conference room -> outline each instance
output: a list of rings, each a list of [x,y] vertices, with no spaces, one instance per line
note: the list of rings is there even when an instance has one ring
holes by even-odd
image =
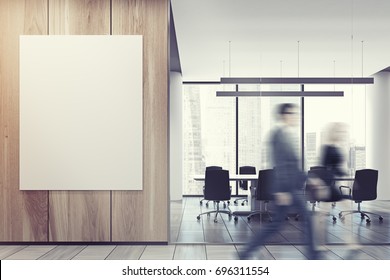
[[[270,141],[273,130],[278,127],[277,108],[282,103],[293,103],[299,108],[299,125],[296,129],[294,143],[301,159],[299,166],[305,172],[321,165],[323,148],[334,143],[342,152],[342,174],[336,178],[335,187],[344,186],[353,187],[356,171],[371,169],[378,171],[377,200],[361,202],[361,209],[381,214],[367,217],[356,214],[343,216],[340,212],[359,209],[353,198],[335,202],[308,203],[308,210],[316,212],[315,220],[323,231],[326,247],[326,259],[351,258],[347,244],[354,243],[387,247],[389,236],[379,236],[378,231],[387,235],[386,216],[389,193],[386,186],[387,176],[382,170],[387,169],[383,155],[387,145],[380,136],[383,132],[382,119],[386,117],[377,106],[383,102],[382,78],[389,72],[383,58],[386,52],[382,47],[390,43],[383,41],[376,46],[367,39],[376,27],[372,26],[371,15],[378,13],[380,9],[359,1],[316,3],[305,1],[267,3],[250,1],[247,6],[230,1],[223,3],[206,3],[202,6],[184,1],[172,2],[177,41],[180,56],[182,88],[180,94],[171,93],[171,107],[176,117],[179,113],[183,120],[182,126],[170,129],[180,129],[183,150],[181,152],[183,180],[178,186],[176,195],[171,189],[172,206],[171,213],[171,240],[179,244],[230,244],[235,244],[238,253],[257,231],[261,231],[272,218],[272,210],[264,212],[261,220],[258,215],[249,215],[264,205],[258,201],[250,182],[237,179],[252,176],[257,179],[259,172],[273,168]],[[268,242],[263,258],[306,258],[299,244],[303,243],[302,224],[297,213],[291,213],[286,221],[285,229],[273,236]],[[218,208],[204,196],[205,172],[208,167],[221,167],[229,172],[231,191],[230,214],[206,213]],[[372,251],[360,251],[353,257],[372,259]],[[256,175],[240,175],[249,166]],[[226,211],[227,204],[221,202],[219,208]],[[175,107],[175,102],[180,102],[181,108]],[[195,217],[199,219],[198,224],[193,223]],[[377,55],[378,65],[373,65]],[[280,249],[279,244],[285,244],[284,249]],[[176,135],[171,133],[171,142]],[[176,148],[171,153],[179,153]],[[330,212],[330,216],[320,214]]]
[[[260,232],[279,221],[282,225],[254,254],[253,259],[276,260],[310,260],[306,250],[305,225],[309,218],[313,224],[316,246],[323,260],[357,259],[372,260],[390,259],[389,133],[387,128],[390,82],[390,22],[388,1],[338,0],[325,1],[201,0],[105,0],[83,1],[31,0],[0,0],[0,124],[0,201],[0,259],[9,260],[21,259],[194,260],[240,259],[245,246]],[[275,220],[278,209],[271,194],[273,185],[266,177],[274,170],[271,135],[282,124],[277,108],[286,103],[293,104],[296,124],[291,130],[290,144],[296,152],[299,170],[315,180],[319,189],[330,186],[344,195],[342,199],[308,196],[307,183],[301,184],[307,214],[292,210],[280,221]],[[329,184],[324,176],[323,151],[328,146],[337,147],[339,153],[337,166],[343,172],[333,176]],[[219,177],[212,182],[207,174],[224,177],[224,194],[219,193]],[[367,191],[360,197],[357,190],[364,185]],[[218,198],[208,196],[216,191]]]

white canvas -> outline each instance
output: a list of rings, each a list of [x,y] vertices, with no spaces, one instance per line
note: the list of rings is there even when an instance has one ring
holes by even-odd
[[[142,69],[142,36],[91,36],[20,36],[20,190],[142,190],[142,138],[143,134]]]

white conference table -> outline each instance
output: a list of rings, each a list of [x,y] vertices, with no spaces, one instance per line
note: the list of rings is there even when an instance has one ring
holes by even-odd
[[[257,181],[258,179],[258,175],[254,174],[229,174],[229,180],[232,181]],[[197,181],[205,181],[205,174],[197,174],[199,175],[194,175],[194,180]]]

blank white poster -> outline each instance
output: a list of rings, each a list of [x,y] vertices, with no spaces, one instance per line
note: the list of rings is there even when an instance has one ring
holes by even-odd
[[[142,146],[143,140],[142,37],[138,35],[126,36],[20,36],[20,190],[141,190],[143,174]]]

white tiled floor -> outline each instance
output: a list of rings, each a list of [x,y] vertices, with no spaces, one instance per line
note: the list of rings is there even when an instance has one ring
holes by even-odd
[[[115,246],[56,246],[50,250],[50,246],[15,246],[11,245],[7,246],[1,246],[0,251],[1,259],[12,260],[67,260],[71,259],[76,260],[84,259],[91,260],[230,260],[239,259],[239,252],[245,249],[243,245],[194,245],[188,245],[130,246],[121,245]],[[322,255],[323,259],[335,260],[342,259],[369,260],[390,260],[390,246],[366,245],[353,249],[346,245],[329,245],[324,247]],[[273,260],[305,260],[305,248],[301,245],[266,245],[254,254],[254,259]]]

